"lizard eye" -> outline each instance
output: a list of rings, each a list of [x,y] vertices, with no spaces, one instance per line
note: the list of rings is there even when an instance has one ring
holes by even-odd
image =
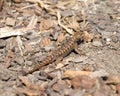
[[[83,40],[79,38],[77,41],[77,43],[78,45],[82,43],[83,41]]]

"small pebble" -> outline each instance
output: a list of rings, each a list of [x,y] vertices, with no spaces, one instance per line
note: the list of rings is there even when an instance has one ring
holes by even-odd
[[[106,41],[109,42],[112,40],[110,38],[106,38]]]
[[[33,62],[31,61],[26,61],[25,64],[31,66]]]
[[[0,48],[4,48],[6,45],[6,41],[2,39],[0,39]]]
[[[106,38],[105,41],[106,39],[106,44],[110,44],[111,40],[110,38]]]
[[[24,58],[21,56],[16,56],[14,60],[16,62],[21,65],[24,63]]]

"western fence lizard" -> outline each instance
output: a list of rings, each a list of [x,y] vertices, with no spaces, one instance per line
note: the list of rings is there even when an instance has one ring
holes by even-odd
[[[54,52],[53,52],[46,57],[43,61],[40,61],[42,62],[30,68],[30,70],[24,70],[25,72],[25,74],[30,74],[38,70],[42,67],[51,63],[61,57],[64,57],[68,54],[73,50],[74,50],[78,53],[79,52],[76,47],[77,43],[78,40],[83,39],[84,34],[82,33],[84,32],[75,32],[75,35],[74,33],[73,37],[68,38],[65,42],[64,40],[64,44]]]

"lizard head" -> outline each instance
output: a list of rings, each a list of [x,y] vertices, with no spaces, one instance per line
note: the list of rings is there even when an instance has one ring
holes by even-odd
[[[73,37],[75,37],[73,38],[77,40],[76,41],[81,39],[81,41],[84,37],[84,32],[82,31],[77,31],[75,32]]]

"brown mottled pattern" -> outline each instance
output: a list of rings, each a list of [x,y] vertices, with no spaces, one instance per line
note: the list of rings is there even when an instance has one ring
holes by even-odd
[[[42,61],[40,61],[42,62],[32,67],[31,68],[27,73],[28,74],[32,73],[38,70],[42,67],[49,64],[54,61],[58,58],[60,57],[64,57],[74,49],[74,45],[77,41],[83,37],[83,32],[74,32],[76,33],[72,36],[74,37],[71,37],[67,40],[65,42],[59,49],[52,53],[48,56]]]

